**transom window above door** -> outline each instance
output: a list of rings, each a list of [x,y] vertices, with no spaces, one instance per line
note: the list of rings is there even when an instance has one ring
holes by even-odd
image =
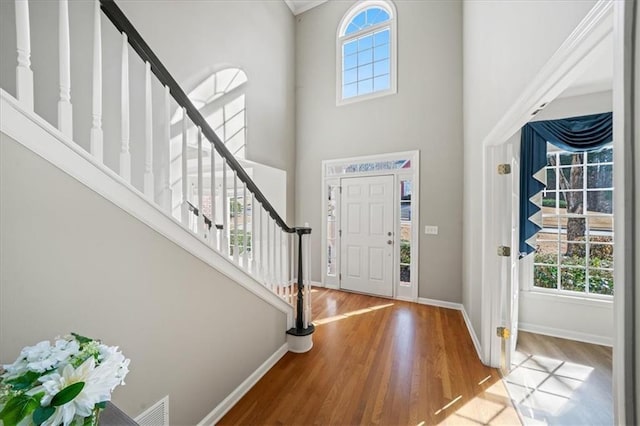
[[[396,13],[394,5],[390,1],[378,0],[357,2],[344,16],[339,26],[337,40],[337,104],[342,104],[389,94],[396,93]]]

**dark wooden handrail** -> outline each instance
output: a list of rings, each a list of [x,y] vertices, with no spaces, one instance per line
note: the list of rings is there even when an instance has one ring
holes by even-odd
[[[213,144],[215,149],[243,183],[268,213],[283,230],[288,233],[295,233],[297,229],[288,226],[231,153],[202,116],[179,85],[135,28],[113,0],[100,0],[101,10],[119,31],[126,34],[129,43],[142,60],[150,64],[151,70],[161,83],[169,88],[170,93],[179,106],[186,109],[187,115],[197,127],[201,128],[203,134],[208,141]]]

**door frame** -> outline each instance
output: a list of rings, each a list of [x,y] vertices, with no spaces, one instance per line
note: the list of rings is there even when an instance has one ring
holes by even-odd
[[[637,390],[635,363],[638,351],[636,314],[633,307],[633,299],[637,297],[638,270],[632,264],[639,250],[632,238],[624,238],[634,231],[633,205],[638,203],[637,196],[638,188],[634,188],[633,174],[634,132],[632,110],[633,95],[631,83],[633,79],[634,15],[634,2],[606,0],[600,0],[534,78],[521,95],[483,141],[483,202],[482,259],[484,267],[482,273],[481,327],[480,334],[482,360],[486,364],[498,368],[500,360],[500,342],[495,333],[500,305],[499,284],[490,279],[496,275],[491,257],[497,252],[490,237],[498,232],[491,219],[494,212],[491,205],[492,173],[496,165],[492,160],[491,148],[503,144],[539,110],[565,90],[589,64],[589,55],[607,35],[613,34],[614,44],[613,106],[614,114],[614,155],[617,166],[614,171],[614,185],[618,190],[614,196],[614,230],[617,240],[614,279],[618,283],[614,297],[613,387],[615,424],[630,424],[636,421]]]
[[[339,274],[341,269],[340,256],[340,248],[341,244],[339,234],[336,238],[336,275],[327,274],[327,232],[328,190],[329,186],[340,186],[341,178],[388,175],[394,175],[394,246],[399,248],[394,250],[393,263],[393,299],[417,302],[418,298],[419,268],[419,220],[420,216],[419,203],[420,192],[419,179],[420,154],[418,150],[401,152],[332,159],[322,161],[321,200],[321,259],[322,285],[327,288],[340,289],[340,283]],[[409,288],[400,285],[400,253],[399,246],[400,224],[400,203],[399,184],[402,179],[410,179],[412,183],[411,200],[411,259],[410,270],[411,282]],[[340,229],[340,197],[337,197],[336,215],[336,228]],[[392,165],[404,160],[408,160],[411,166],[403,168],[396,168]],[[370,166],[377,163],[388,163],[389,167],[376,170]],[[346,167],[358,165],[363,167]]]

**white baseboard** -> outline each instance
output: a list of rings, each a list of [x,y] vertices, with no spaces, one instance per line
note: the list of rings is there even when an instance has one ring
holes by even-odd
[[[460,303],[451,302],[419,297],[418,299],[418,303],[426,305],[447,308],[456,310],[461,311],[464,321],[479,359],[484,363],[482,355],[481,347],[480,342],[473,328],[469,317],[463,305]]]
[[[288,351],[288,345],[286,342],[262,364],[245,380],[234,390],[215,408],[201,421],[198,424],[198,426],[213,426],[258,382]]]
[[[463,306],[462,304],[453,302],[443,301],[439,300],[419,297],[417,301],[420,304],[433,306],[446,308],[458,310],[462,310]]]
[[[539,334],[571,340],[612,347],[613,345],[613,336],[603,336],[569,330],[543,326],[519,322],[518,330]]]
[[[481,362],[485,363],[484,358],[483,360],[480,342],[472,326],[471,321],[463,305],[461,311],[461,312],[474,346],[478,356]]]
[[[230,259],[208,245],[196,235],[184,228],[181,223],[165,212],[154,202],[78,145],[41,117],[31,111],[26,111],[16,99],[0,88],[0,131],[16,141],[58,168],[187,251],[285,314],[287,318],[287,328],[293,327],[293,309],[288,303],[261,284],[252,276],[233,263]]]

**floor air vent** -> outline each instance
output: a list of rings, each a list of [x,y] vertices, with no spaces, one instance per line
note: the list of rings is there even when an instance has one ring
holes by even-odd
[[[169,397],[167,395],[144,412],[134,419],[141,426],[169,426]]]

